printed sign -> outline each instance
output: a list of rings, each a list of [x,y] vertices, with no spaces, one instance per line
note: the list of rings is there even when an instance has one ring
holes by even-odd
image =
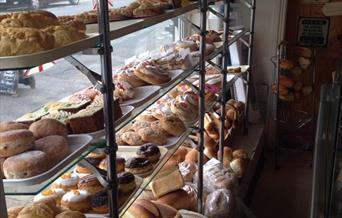
[[[329,18],[321,17],[300,17],[299,20],[297,42],[300,46],[313,47],[324,47],[326,46],[328,41],[329,25],[330,21]]]
[[[19,77],[18,71],[0,71],[0,93],[12,94],[16,94],[17,92],[18,83]]]

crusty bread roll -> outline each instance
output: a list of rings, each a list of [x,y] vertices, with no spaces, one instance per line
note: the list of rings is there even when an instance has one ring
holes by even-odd
[[[78,211],[65,211],[61,213],[54,217],[57,218],[85,218],[85,215],[82,213]]]
[[[237,149],[235,150],[234,150],[232,154],[233,158],[233,159],[240,158],[245,160],[249,160],[249,156],[247,152],[243,149]]]
[[[57,135],[52,135],[41,138],[35,141],[35,149],[38,150],[45,152],[49,157],[51,161],[51,163],[56,163],[66,157],[70,152],[70,148],[67,141],[64,137]]]
[[[34,140],[33,133],[28,130],[24,129],[20,129],[18,130],[13,130],[4,132],[0,132],[0,157],[7,157],[15,155],[33,148],[34,146]]]
[[[35,205],[28,206],[22,209],[19,213],[17,217],[18,218],[54,218],[54,216],[53,212],[50,211],[48,207],[45,207],[41,205],[39,205],[33,204]]]
[[[230,162],[230,167],[234,172],[238,178],[242,178],[245,173],[247,169],[248,162],[246,160],[239,158],[237,158]]]
[[[30,131],[32,131],[35,138],[38,139],[51,135],[58,135],[62,136],[66,138],[68,134],[68,130],[66,126],[60,122],[56,120],[48,118],[44,119],[42,119],[31,124],[29,128]]]
[[[217,158],[217,148],[213,147],[205,147],[204,152],[205,156],[209,158],[209,159],[213,158]]]
[[[232,149],[228,147],[224,147],[223,154],[223,164],[225,168],[228,168],[230,165],[231,160],[232,162],[233,157],[232,153]],[[217,156],[219,159],[221,155],[221,153],[219,149]]]
[[[21,210],[25,207],[21,206],[15,206],[17,207],[12,207],[8,209],[7,210],[8,218],[16,218]]]
[[[127,213],[127,217],[132,218],[138,218],[136,217],[143,218],[173,218],[180,217],[180,216],[176,209],[173,208],[167,205],[152,201],[143,199],[139,199],[135,201],[135,203],[128,209]]]
[[[156,202],[168,205],[178,210],[180,209],[195,210],[196,208],[196,199],[192,198],[185,190],[181,189],[174,191],[162,196],[156,200]]]
[[[47,154],[41,151],[34,150],[32,151],[28,151],[8,158],[4,161],[3,168],[5,176],[8,179],[15,179],[28,178],[39,174],[45,171],[50,168],[50,164],[49,158]]]
[[[24,129],[28,129],[28,126],[24,124],[20,123],[12,122],[0,122],[0,132],[10,131],[11,130]]]

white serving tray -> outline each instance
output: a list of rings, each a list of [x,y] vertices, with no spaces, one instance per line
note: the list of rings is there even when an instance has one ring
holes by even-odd
[[[52,168],[45,172],[41,174],[37,175],[33,177],[21,179],[3,179],[4,187],[8,186],[9,187],[14,186],[20,188],[20,186],[30,186],[39,184],[53,177],[71,162],[82,155],[82,153],[86,151],[88,148],[93,137],[87,134],[79,134],[77,135],[69,135],[67,139],[71,150],[71,153],[65,158],[57,164],[55,164]]]
[[[135,95],[133,99],[127,100],[121,103],[120,105],[123,106],[139,106],[150,99],[157,95],[161,87],[160,86],[152,85],[150,86],[143,86],[134,88],[134,91]]]
[[[126,159],[132,157],[137,157],[136,152],[139,148],[141,146],[119,146],[118,152],[118,156],[122,157]],[[161,154],[159,161],[155,164],[154,165],[153,170],[152,170],[149,172],[142,174],[137,174],[137,176],[139,176],[143,178],[145,178],[152,174],[155,169],[160,163],[168,152],[168,149],[163,146],[158,146],[159,149]]]

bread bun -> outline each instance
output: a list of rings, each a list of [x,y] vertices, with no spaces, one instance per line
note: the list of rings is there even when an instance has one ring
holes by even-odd
[[[196,199],[192,198],[191,197],[185,190],[181,189],[174,191],[162,196],[156,200],[156,202],[168,205],[178,210],[180,209],[195,210],[196,208]]]
[[[128,217],[132,217],[147,218],[173,218],[180,217],[180,216],[177,211],[177,210],[167,205],[152,201],[143,199],[139,199],[135,201],[135,203],[128,209],[127,213]]]
[[[21,210],[18,215],[17,218],[54,218],[53,210],[52,212],[50,209],[50,208],[39,205],[34,204],[30,206],[28,206],[26,207]]]
[[[233,158],[234,159],[239,158],[245,160],[249,160],[249,156],[247,152],[243,149],[237,149],[235,150],[234,150],[232,154]]]
[[[245,160],[238,158],[236,159],[234,159],[230,164],[231,169],[232,169],[238,178],[242,178],[245,173],[245,172],[247,168],[247,163],[249,163]]]
[[[211,147],[205,147],[204,152],[205,156],[209,158],[209,159],[213,158],[217,158],[217,148]]]
[[[62,136],[66,138],[68,134],[68,130],[66,126],[60,122],[56,120],[48,118],[44,119],[42,119],[31,124],[29,128],[30,131],[32,131],[35,138],[38,139],[51,135],[58,135]]]
[[[28,126],[25,124],[14,122],[0,122],[0,132],[10,131],[11,130],[24,129],[28,129]]]
[[[228,168],[230,165],[231,160],[232,162],[233,157],[233,153],[232,149],[228,147],[224,147],[223,156],[223,164],[225,168]],[[220,155],[221,153],[219,149],[217,156],[219,159],[221,155]]]
[[[33,148],[34,146],[34,140],[33,133],[28,130],[24,129],[20,129],[18,130],[13,130],[4,132],[0,132],[0,157],[7,157],[15,155]]]
[[[70,148],[67,141],[64,137],[57,135],[51,135],[40,139],[36,140],[35,144],[35,149],[38,150],[45,152],[49,157],[52,163],[56,163],[65,158],[70,152]]]
[[[57,218],[85,218],[85,215],[82,213],[78,211],[65,211],[61,213],[54,217]]]
[[[15,206],[17,207],[12,207],[8,209],[7,208],[7,212],[8,218],[16,218],[20,212],[24,207],[22,206]]]
[[[28,151],[14,156],[12,156],[6,159],[3,165],[4,174],[7,179],[15,179],[28,178],[39,174],[46,171],[46,170],[50,168],[48,155],[41,151],[36,150],[32,151]]]

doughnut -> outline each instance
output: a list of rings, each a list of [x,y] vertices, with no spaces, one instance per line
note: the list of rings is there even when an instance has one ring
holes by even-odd
[[[152,171],[153,167],[152,163],[148,159],[140,157],[131,157],[133,158],[128,158],[125,165],[125,168],[127,172],[130,172],[134,174],[143,174]]]
[[[83,177],[79,180],[78,185],[77,185],[79,190],[84,190],[88,192],[91,195],[95,194],[103,190],[104,190],[104,188],[100,183],[97,178],[93,175],[90,175]]]
[[[45,137],[51,135],[58,135],[62,136],[66,138],[68,134],[68,130],[66,126],[60,122],[54,119],[48,118],[44,119],[42,119],[31,124],[29,128],[29,130],[33,132],[34,137],[37,139]]]
[[[153,163],[158,162],[160,158],[161,154],[159,148],[155,144],[149,143],[144,145],[143,145],[137,149],[136,153],[138,157],[142,157],[147,159],[151,161]]]
[[[4,132],[0,132],[0,157],[7,157],[15,155],[31,149],[34,147],[34,138],[33,133],[28,130],[24,129],[20,129],[18,130],[12,130]]]
[[[0,122],[0,132],[3,132],[13,130],[24,129],[28,129],[28,126],[26,124],[14,122]]]
[[[132,173],[128,172],[122,172],[117,175],[118,183],[119,190],[123,193],[127,193],[132,191],[136,188],[135,177]]]
[[[51,135],[43,138],[41,138],[35,141],[35,149],[38,150],[45,152],[49,157],[52,163],[57,163],[61,160],[65,158],[69,153],[70,155],[70,148],[67,141],[64,137],[57,135]]]
[[[90,204],[90,199],[89,194],[87,191],[83,190],[72,190],[68,192],[62,197],[61,204],[62,206],[68,209],[75,211],[85,212],[89,211],[91,207]]]
[[[155,129],[149,128],[142,128],[144,129],[140,129],[138,132],[139,135],[144,142],[149,142],[154,143],[159,145],[163,145],[167,143],[167,139],[163,134],[163,133]]]
[[[63,189],[64,191],[68,191],[73,189],[77,189],[77,185],[79,180],[79,178],[77,175],[70,173],[66,173],[61,176],[52,184],[51,188],[53,191],[57,189]]]
[[[108,195],[107,191],[102,191],[97,193],[91,197],[91,207],[93,211],[98,213],[103,214],[108,213],[109,209],[108,200]]]
[[[184,132],[186,129],[184,124],[182,120],[175,116],[165,116],[160,119],[160,123],[162,128],[169,134],[175,136],[179,136],[184,133]]]
[[[122,172],[124,171],[125,167],[125,162],[126,162],[124,158],[117,156],[116,159],[116,169],[117,173]],[[104,159],[100,162],[99,167],[101,169],[107,171],[107,159]]]
[[[150,65],[149,63],[143,62],[137,66],[134,72],[137,77],[142,80],[150,84],[155,85],[166,83],[171,79],[163,70],[156,66]]]
[[[23,153],[15,155],[10,157],[5,160],[3,166],[4,174],[7,179],[19,179],[32,177],[39,174],[44,172],[50,168],[49,159],[48,155],[44,152],[36,150],[32,150],[34,151],[27,151]]]
[[[126,132],[121,135],[121,140],[123,140],[126,144],[134,146],[139,146],[143,144],[144,144],[144,142],[139,134],[135,132],[129,131],[130,132]]]

